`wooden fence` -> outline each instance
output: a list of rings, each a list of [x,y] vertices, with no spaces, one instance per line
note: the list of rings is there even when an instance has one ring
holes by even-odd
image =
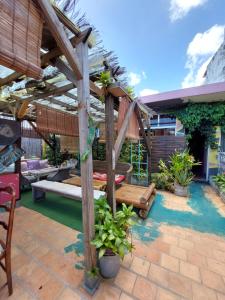
[[[172,136],[152,136],[151,139],[151,173],[154,173],[159,171],[158,166],[159,160],[161,159],[167,162],[168,161],[171,154],[176,150],[182,150],[184,149],[186,145],[185,138],[184,136],[174,136],[170,135]]]

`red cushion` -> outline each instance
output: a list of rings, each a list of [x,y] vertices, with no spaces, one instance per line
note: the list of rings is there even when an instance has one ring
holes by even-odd
[[[93,179],[95,179],[101,181],[107,181],[107,174],[105,173],[94,172],[93,175]],[[118,184],[122,182],[124,179],[125,181],[125,176],[123,175],[115,175],[115,183]]]
[[[123,175],[115,175],[115,183],[118,184],[125,180],[125,176]]]

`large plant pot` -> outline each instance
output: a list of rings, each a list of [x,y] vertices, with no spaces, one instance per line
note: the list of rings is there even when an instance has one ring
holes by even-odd
[[[101,275],[105,278],[114,278],[118,274],[120,267],[120,259],[119,255],[115,255],[115,254],[113,255],[105,255],[99,259],[99,263],[100,271]]]
[[[188,193],[188,187],[186,186],[182,186],[177,183],[174,183],[174,193],[175,195],[183,197],[187,197]]]

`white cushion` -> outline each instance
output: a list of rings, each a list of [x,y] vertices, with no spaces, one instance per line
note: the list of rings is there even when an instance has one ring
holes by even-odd
[[[81,200],[82,198],[82,188],[77,186],[67,184],[59,182],[47,181],[48,180],[43,180],[33,183],[32,182],[32,187],[35,188],[39,189],[43,191],[56,193],[66,197],[78,200]],[[94,199],[98,199],[102,196],[105,196],[105,192],[97,190],[94,190]]]

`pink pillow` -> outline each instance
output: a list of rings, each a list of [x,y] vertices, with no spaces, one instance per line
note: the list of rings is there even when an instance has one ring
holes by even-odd
[[[48,159],[43,159],[45,160],[41,160],[39,161],[40,165],[40,169],[47,168],[49,167],[48,163]]]
[[[125,176],[123,175],[115,175],[115,183],[118,184],[125,180]]]
[[[23,161],[22,163],[21,161],[21,172],[24,172],[28,170],[27,162]]]
[[[93,179],[95,179],[101,181],[107,181],[107,174],[105,173],[94,172],[93,175]],[[123,175],[115,175],[115,183],[118,184],[125,180],[125,176]]]

